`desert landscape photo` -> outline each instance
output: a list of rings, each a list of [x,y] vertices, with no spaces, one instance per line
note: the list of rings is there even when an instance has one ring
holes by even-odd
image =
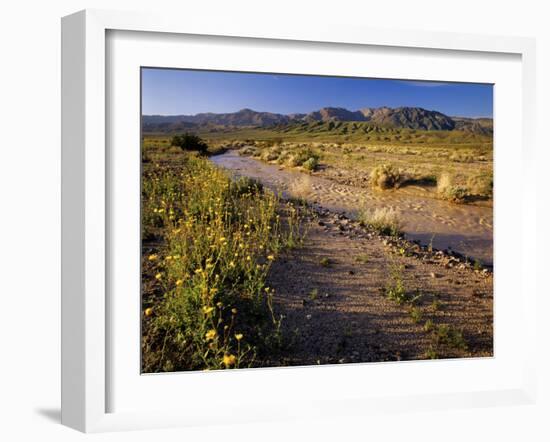
[[[153,68],[142,68],[141,113],[141,288],[141,368],[143,373],[484,357],[493,356],[493,85],[485,84]]]

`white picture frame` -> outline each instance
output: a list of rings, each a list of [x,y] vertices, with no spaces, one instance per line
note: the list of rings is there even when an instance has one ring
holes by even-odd
[[[108,277],[107,245],[112,239],[107,225],[109,216],[108,160],[106,122],[110,111],[107,107],[108,81],[106,77],[108,58],[106,35],[111,31],[160,33],[164,35],[190,35],[246,38],[289,42],[332,43],[355,46],[375,46],[379,48],[427,49],[441,51],[465,51],[478,54],[511,54],[521,57],[521,154],[523,173],[529,173],[533,165],[534,150],[535,62],[535,47],[533,39],[408,31],[396,33],[367,28],[334,27],[320,29],[311,24],[297,29],[279,23],[270,27],[247,24],[219,23],[196,19],[182,26],[177,18],[96,10],[86,10],[63,18],[62,25],[62,345],[62,423],[85,432],[207,424],[210,420],[198,406],[194,413],[174,407],[160,410],[111,411],[108,402],[110,389],[109,366],[113,355],[107,337],[111,320],[107,295]],[[532,403],[535,396],[535,365],[532,356],[535,328],[536,286],[526,257],[534,255],[532,242],[521,241],[521,315],[516,318],[525,338],[526,347],[520,356],[521,376],[502,387],[450,393],[443,391],[422,395],[340,396],[335,393],[324,400],[316,398],[309,403],[310,407],[275,404],[271,407],[256,407],[248,398],[240,405],[252,411],[239,418],[229,410],[225,413],[226,422],[264,420],[344,414],[358,415],[377,410],[392,412],[411,409],[426,409]],[[535,192],[522,191],[521,236],[534,229]],[[228,378],[227,373],[215,379],[218,386],[238,381],[236,377]],[[354,364],[352,368],[336,367],[332,370],[347,370],[346,375],[355,375],[364,368]],[[253,383],[266,377],[242,370],[239,376],[256,377]],[[224,422],[224,414],[217,416],[217,422]],[[273,378],[276,369],[269,372]]]

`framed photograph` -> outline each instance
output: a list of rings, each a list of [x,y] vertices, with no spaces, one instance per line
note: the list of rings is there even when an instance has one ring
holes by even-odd
[[[310,26],[299,29],[195,21],[184,27],[169,17],[86,10],[62,19],[62,221],[62,422],[85,432],[327,416],[528,403],[534,401],[535,369],[531,356],[535,326],[534,271],[528,260],[533,245],[524,239],[534,224],[533,199],[518,183],[531,167],[534,100],[534,42],[530,39],[333,27],[330,32]]]

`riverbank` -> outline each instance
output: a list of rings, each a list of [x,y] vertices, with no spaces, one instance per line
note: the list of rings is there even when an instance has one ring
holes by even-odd
[[[360,362],[491,356],[493,349],[492,324],[493,320],[492,273],[441,251],[429,250],[406,240],[379,235],[341,214],[313,206],[313,216],[306,224],[307,235],[303,246],[282,255],[272,267],[267,278],[267,283],[274,288],[274,299],[277,312],[284,316],[283,331],[292,343],[276,363],[283,365],[303,365],[333,363]]]

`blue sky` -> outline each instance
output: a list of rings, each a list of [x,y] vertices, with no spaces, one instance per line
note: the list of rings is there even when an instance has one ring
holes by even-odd
[[[234,112],[244,108],[285,114],[294,113],[307,113],[325,107],[342,107],[352,110],[368,107],[381,107],[415,106],[439,111],[451,116],[493,117],[493,86],[485,84],[453,83],[357,78],[275,74],[242,73],[213,71],[202,71],[171,69],[142,68],[142,114],[147,115],[151,114],[172,115],[211,112],[217,113]]]

